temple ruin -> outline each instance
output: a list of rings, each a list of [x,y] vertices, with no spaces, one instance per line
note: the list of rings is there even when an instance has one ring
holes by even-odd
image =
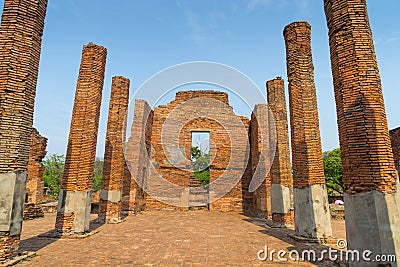
[[[243,213],[273,227],[259,232],[272,234],[276,227],[295,228],[293,239],[324,243],[333,236],[323,162],[311,40],[311,25],[303,20],[286,25],[283,34],[285,43],[289,98],[290,142],[284,80],[280,77],[266,82],[267,103],[262,99],[255,105],[249,118],[235,114],[226,92],[208,90],[178,91],[173,100],[164,105],[152,106],[144,99],[135,99],[133,122],[126,139],[130,79],[120,76],[113,77],[111,88],[98,219],[99,223],[121,223],[123,217],[143,211],[174,210],[198,210]],[[365,0],[323,0],[329,35],[330,52],[343,170],[346,232],[349,250],[371,251],[373,255],[394,255],[400,259],[399,209],[400,127],[389,131],[382,91],[381,82]],[[28,219],[43,215],[40,206],[43,199],[43,159],[46,154],[47,139],[33,128],[34,104],[47,0],[5,0],[0,32],[0,264],[18,256],[23,216]],[[64,170],[58,202],[54,234],[58,238],[84,238],[88,236],[91,210],[93,176],[107,55],[106,47],[90,43],[83,47],[72,115]],[[209,133],[209,182],[203,185],[195,176],[192,163],[193,133]],[[374,262],[352,262],[349,266],[377,266]],[[250,188],[253,181],[261,181],[253,193]]]

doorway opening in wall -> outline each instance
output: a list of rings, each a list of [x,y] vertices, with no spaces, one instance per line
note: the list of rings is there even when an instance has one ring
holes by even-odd
[[[200,184],[199,185],[207,186],[210,182],[210,132],[206,131],[193,131],[192,134],[192,140],[191,155],[192,167],[194,174],[194,176]]]

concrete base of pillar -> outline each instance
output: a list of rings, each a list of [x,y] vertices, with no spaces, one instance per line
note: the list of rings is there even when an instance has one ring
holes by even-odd
[[[294,188],[295,228],[296,235],[302,237],[310,239],[319,239],[317,240],[326,239],[332,237],[332,233],[330,213],[326,185],[322,184],[318,185],[312,185],[302,188]]]
[[[358,250],[361,254],[367,250],[373,252],[369,257],[374,260],[376,255],[395,255],[396,259],[400,259],[400,192],[392,194],[387,194],[375,191],[353,195],[345,194],[345,215],[348,250]],[[350,266],[377,266],[377,262],[364,261],[360,255],[361,261],[353,263],[349,262]],[[395,262],[379,262],[379,264],[390,263],[392,267],[399,265]]]
[[[293,202],[293,188],[286,187],[280,184],[271,184],[271,201],[272,217],[273,227],[283,227],[295,224],[294,223]]]
[[[107,191],[109,190],[101,190],[100,193],[99,214],[98,221],[101,223],[117,223],[121,222],[121,215],[122,197],[122,193],[121,191],[113,190]]]
[[[0,174],[0,260],[8,260],[18,255],[19,242],[22,226],[24,207],[26,188],[26,184],[27,172],[10,172]]]
[[[56,229],[57,231],[63,234],[69,235],[74,234],[81,234],[89,231],[90,216],[91,208],[91,191],[81,192],[71,191],[67,191],[63,189],[60,190],[59,201],[57,210]]]

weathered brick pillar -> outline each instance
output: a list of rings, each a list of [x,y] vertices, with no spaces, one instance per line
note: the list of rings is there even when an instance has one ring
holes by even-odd
[[[47,0],[5,0],[0,30],[0,186],[0,261],[12,258],[17,255],[21,230],[25,196],[25,189],[29,151],[29,138],[32,128],[34,105],[43,31],[47,5]]]
[[[400,127],[397,128],[390,131],[391,142],[394,159],[396,168],[399,174],[400,170]]]
[[[287,71],[289,86],[290,118],[291,128],[292,159],[294,182],[294,197],[295,223],[296,235],[308,238],[323,238],[332,236],[330,215],[323,166],[316,93],[314,78],[314,68],[312,59],[311,44],[311,26],[306,22],[295,22],[285,27],[284,32],[284,36],[286,45]]]
[[[268,104],[272,112],[276,131],[276,147],[275,156],[270,170],[271,178],[271,195],[272,217],[273,222],[277,225],[294,225],[294,213],[292,200],[293,188],[293,180],[291,168],[288,128],[287,114],[285,93],[284,80],[280,78],[276,78],[267,82],[266,86],[267,92]]]
[[[130,83],[129,79],[118,76],[112,79],[111,97],[110,98],[108,119],[105,149],[102,184],[100,195],[99,218],[100,222],[119,222],[121,218],[121,210],[122,192],[125,167],[125,160],[123,148],[125,142],[126,122],[126,118],[129,99],[129,89]]]
[[[387,122],[381,83],[366,4],[366,0],[325,0],[325,10],[329,34],[331,60],[336,104],[341,152],[343,164],[343,177],[345,188],[345,203],[346,229],[349,249],[370,250],[375,254],[396,254],[400,260],[400,214],[399,210],[400,196],[397,192],[397,179]],[[376,266],[376,263],[364,262],[355,264],[355,266]]]
[[[56,230],[62,234],[67,234],[82,233],[89,230],[90,211],[91,199],[91,193],[94,170],[98,129],[106,60],[107,52],[106,48],[91,43],[83,47],[82,57],[76,91],[71,123],[64,171],[61,183],[56,223]]]
[[[27,170],[28,174],[27,179],[26,189],[26,193],[24,215],[24,219],[31,219],[44,216],[43,211],[40,205],[42,203],[43,197],[44,184],[43,177],[45,168],[42,162],[43,158],[46,156],[47,138],[41,136],[37,130],[33,127],[30,137],[30,143],[29,158]]]
[[[259,104],[254,107],[251,117],[250,125],[251,129],[250,133],[251,155],[251,160],[252,180],[264,181],[262,183],[253,194],[253,203],[252,208],[255,213],[267,218],[272,218],[271,205],[271,177],[269,171],[270,159],[268,158],[269,146],[269,112],[267,104]]]

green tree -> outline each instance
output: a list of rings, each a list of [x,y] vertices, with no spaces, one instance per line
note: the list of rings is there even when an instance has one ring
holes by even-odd
[[[338,148],[331,151],[327,151],[323,153],[324,172],[328,191],[328,194],[336,193],[343,194],[344,190],[343,179],[342,162],[341,157],[341,153],[339,148]]]
[[[43,177],[45,187],[48,187],[50,195],[57,196],[59,195],[60,185],[63,174],[65,162],[65,158],[64,155],[58,155],[54,154],[49,157],[46,158],[43,162],[45,169]]]
[[[209,153],[206,153],[202,151],[201,150],[197,145],[196,147],[192,147],[191,151],[192,167],[194,171],[194,176],[200,181],[202,185],[208,185],[210,180],[210,157]]]
[[[95,192],[96,191],[101,189],[102,180],[102,177],[104,161],[98,158],[96,158],[94,166],[94,174],[92,188]]]

